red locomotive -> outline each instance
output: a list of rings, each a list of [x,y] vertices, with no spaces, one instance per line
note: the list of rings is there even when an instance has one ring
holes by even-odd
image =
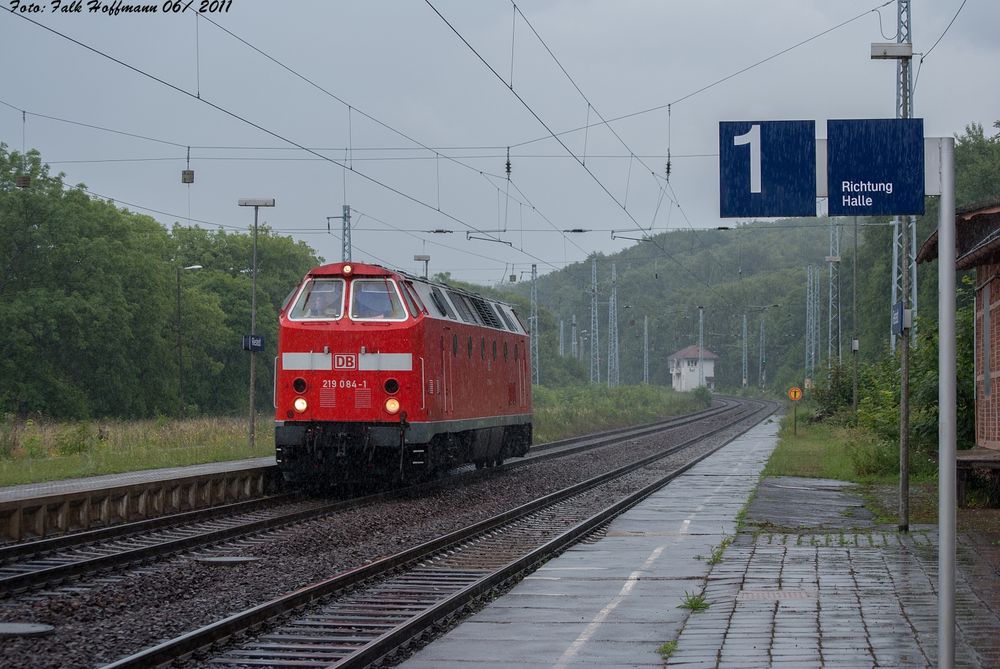
[[[371,477],[411,480],[424,478],[466,462],[480,467],[499,464],[507,457],[525,455],[532,439],[531,386],[528,333],[511,306],[462,290],[368,264],[334,263],[312,269],[286,302],[280,314],[278,354],[275,362],[276,460],[286,481],[298,484],[336,485]]]

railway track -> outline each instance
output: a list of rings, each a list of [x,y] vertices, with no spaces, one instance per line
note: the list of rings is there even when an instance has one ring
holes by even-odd
[[[123,569],[203,547],[213,546],[392,498],[397,495],[419,493],[444,485],[454,485],[489,473],[466,471],[444,479],[428,482],[402,490],[384,492],[347,500],[297,500],[291,495],[283,495],[52,538],[0,547],[0,596],[14,594],[52,586],[86,575]],[[568,439],[536,446],[528,456],[507,463],[500,469],[511,469],[610,445],[686,426],[696,422],[740,412],[742,405],[729,399],[721,406],[661,422]]]
[[[107,665],[105,669],[158,666],[192,658],[196,664],[286,667],[357,667],[369,665],[420,639],[432,625],[476,606],[478,602],[597,529],[674,478],[774,411],[775,406],[765,402],[733,412],[724,424],[656,454],[566,488],[466,528],[307,587]],[[726,429],[734,433],[722,444],[700,454],[681,465],[664,468],[661,460]]]

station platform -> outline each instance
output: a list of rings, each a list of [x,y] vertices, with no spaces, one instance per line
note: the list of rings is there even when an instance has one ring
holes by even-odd
[[[778,421],[771,417],[611,523],[603,537],[577,545],[537,570],[513,589],[400,664],[406,669],[468,669],[596,667],[611,669],[630,667],[937,667],[937,539],[934,526],[916,527],[907,535],[874,524],[849,484],[836,481],[780,478],[760,480],[760,474],[777,441]],[[956,586],[956,667],[1000,667],[1000,548],[959,541]],[[699,613],[679,606],[701,598],[709,606]],[[737,531],[739,516],[747,514],[743,531]]]
[[[135,471],[103,475],[0,487],[0,502],[6,502],[95,491],[117,486],[124,486],[169,481],[184,477],[194,477],[241,471],[249,468],[276,466],[275,458],[271,456],[257,458],[209,463],[194,465]]]

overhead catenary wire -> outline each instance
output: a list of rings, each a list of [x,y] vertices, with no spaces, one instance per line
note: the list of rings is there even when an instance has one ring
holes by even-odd
[[[679,100],[667,104],[666,106],[668,114],[667,123],[667,132],[668,136],[667,149],[667,156],[665,170],[665,179],[663,184],[658,184],[660,189],[660,194],[657,200],[657,203],[650,221],[648,232],[652,231],[655,225],[657,215],[661,206],[664,195],[665,195],[670,199],[673,204],[676,204],[682,215],[692,231],[695,232],[697,238],[697,232],[680,203],[677,195],[670,181],[671,171],[672,171],[671,152],[671,137],[672,115],[672,105],[683,100],[726,80],[743,72],[750,68],[746,68],[728,77],[711,84],[683,98],[677,99]],[[587,122],[584,127],[585,132],[584,141],[584,157],[580,162],[585,168],[587,140],[589,133],[589,129],[591,126],[589,119],[590,111],[593,107],[596,115],[601,119],[603,125],[607,127],[627,151],[633,153],[631,149],[623,139],[618,134],[610,123],[603,117],[573,78],[552,50],[534,27],[531,22],[517,6],[516,2],[511,0],[515,11],[520,14],[522,18],[549,55],[573,86],[577,92],[587,103],[588,117]],[[725,267],[712,251],[702,243],[701,246],[707,250],[710,258],[720,267],[724,269]],[[771,57],[751,66],[751,68],[768,60],[796,47],[794,46]],[[658,175],[652,169],[641,160],[639,162],[655,177]],[[565,148],[566,148],[565,144],[554,135],[551,135]],[[799,46],[816,38],[814,37],[802,42],[795,46]],[[620,204],[620,205],[625,212],[628,213],[627,208],[624,203]],[[485,61],[479,53],[474,49],[472,49],[480,58],[485,64]],[[668,257],[672,257],[666,251],[666,249],[661,249]],[[868,13],[866,12],[851,20],[855,20]],[[519,95],[517,95],[518,99],[524,104],[524,102]],[[703,281],[707,285],[711,286],[710,281]],[[683,265],[678,259],[676,262],[683,267]],[[543,122],[543,125],[546,129],[551,131]],[[877,6],[873,11],[877,12],[879,8]],[[615,233],[612,231],[612,238],[615,238]],[[637,224],[637,227],[642,231],[642,227]],[[665,193],[669,187],[669,194]],[[830,30],[835,29],[840,26],[836,26]],[[884,5],[890,4],[891,0]],[[472,48],[467,41],[463,40]],[[626,199],[627,197],[627,186],[626,188]],[[529,111],[534,113],[529,107]],[[449,24],[449,27],[455,28]],[[511,92],[514,92],[512,88],[511,86]],[[431,4],[432,9],[435,8]],[[631,161],[629,166],[631,169]],[[880,13],[878,18],[881,18]],[[634,217],[632,222],[635,222]],[[644,233],[644,240],[646,237]],[[699,243],[701,241],[699,236]],[[430,4],[429,0],[426,1]],[[447,20],[444,21],[448,24]],[[689,273],[694,273],[689,271]]]
[[[942,33],[930,48],[926,52],[922,54],[918,64],[917,72],[914,78],[913,89],[913,94],[915,94],[916,88],[923,62],[937,46],[948,32],[966,4],[967,0],[963,0],[963,1],[950,21]]]
[[[465,168],[484,174],[482,170],[478,170],[450,156],[442,154],[420,141],[367,113],[354,107],[339,97],[256,46],[219,24],[209,17],[205,17],[208,21],[224,32],[293,75],[297,77],[347,107],[349,129],[351,122],[351,110],[357,111],[371,121],[428,151],[433,152],[436,159],[442,156],[448,160]],[[346,169],[353,171],[353,150],[350,151],[351,158]],[[513,79],[513,31],[512,40],[511,83]],[[438,211],[440,211],[440,199],[438,195]]]
[[[347,171],[353,171],[354,149],[352,140],[353,134],[351,127],[351,111],[357,111],[374,122],[421,147],[426,150],[434,151],[433,157],[436,161],[442,156],[454,163],[481,176],[493,185],[492,180],[496,175],[467,164],[457,159],[443,154],[439,151],[427,146],[403,132],[398,130],[363,111],[358,110],[348,103],[297,72],[237,35],[208,18],[211,23],[247,46],[316,88],[347,107],[348,111],[349,145],[345,150],[344,171],[344,192],[346,200],[346,177]],[[53,117],[47,117],[53,120],[82,125],[93,128],[110,132],[114,132],[152,141],[156,141],[177,146],[186,146],[190,152],[191,146],[150,137],[117,131],[110,129]],[[319,150],[338,150],[336,149],[313,149],[296,145],[299,149],[307,150],[317,156],[313,158],[280,158],[276,159],[256,158],[252,160],[315,160],[331,161],[327,157],[316,155]],[[80,162],[118,162],[155,160],[157,159],[106,159],[98,161],[59,161],[63,163]],[[564,242],[569,242],[578,248],[583,254],[588,253],[569,238],[564,236]],[[247,158],[237,158],[228,157],[224,158],[211,158],[217,160],[251,160]],[[440,184],[438,184],[438,193],[436,210],[440,212]],[[213,147],[228,149],[247,149],[252,147]],[[269,149],[291,150],[283,147],[261,147]],[[427,157],[408,157],[403,159],[431,159]],[[534,205],[527,203],[536,213],[540,213]],[[550,222],[554,230],[558,232],[559,228]],[[379,158],[365,159],[366,160],[380,160]],[[210,148],[208,147],[200,147],[193,145],[197,148]],[[4,103],[11,107],[17,109],[12,105]],[[198,99],[201,99],[199,90]],[[51,163],[56,164],[56,160]],[[549,219],[543,216],[547,221]],[[524,251],[522,246],[520,250]]]
[[[295,160],[324,160],[324,158],[318,158],[320,157],[315,158],[311,157],[306,157],[308,158],[300,158]],[[686,220],[687,217],[683,210],[678,203],[678,209],[679,207]],[[351,158],[349,157],[345,159],[345,163],[349,163],[351,162]],[[554,156],[552,157],[566,158],[566,156]],[[434,160],[438,160],[438,156],[434,156]],[[589,158],[594,158],[594,156],[586,156]],[[280,147],[269,147],[272,148],[278,149]],[[568,237],[568,239],[572,241],[572,237]],[[280,150],[289,150],[287,149],[281,148]],[[359,150],[355,146],[354,150]],[[420,159],[427,159],[422,157],[421,157]],[[223,157],[218,159],[223,160]],[[274,159],[277,160],[281,160],[279,157],[278,159]],[[439,202],[438,207],[441,206]],[[653,221],[655,222],[655,215]],[[583,251],[582,247],[580,250]],[[578,244],[577,246],[579,248],[580,248]],[[352,157],[353,155],[353,151],[352,152]],[[372,158],[375,159],[379,159],[377,158]],[[652,226],[652,222],[650,225]],[[574,244],[575,246],[575,242],[573,242]],[[345,173],[346,175],[346,170]]]
[[[618,205],[632,222],[637,230],[644,231],[642,226],[601,181],[572,151],[560,138],[556,136],[548,125],[520,95],[507,84],[496,70],[468,41],[447,18],[443,16],[429,0],[424,1],[501,83],[503,83],[525,108],[550,134],[581,166],[606,194],[610,199]],[[711,283],[703,279],[681,263],[677,257],[666,249],[656,244],[665,255],[676,263],[697,280],[718,295]]]
[[[204,97],[197,97],[190,92],[100,50],[39,22],[26,15],[17,13],[10,9],[4,8],[11,14],[56,35],[138,74],[186,96],[193,98],[214,109],[273,137],[335,165],[342,167],[370,182],[420,206],[427,208],[476,232],[480,232],[479,228],[444,210],[438,208],[418,198],[334,159],[316,152],[301,144],[261,125]],[[549,263],[528,252],[518,248],[519,252],[545,264]]]
[[[662,110],[669,106],[678,104],[755,68],[858,20],[896,1],[897,0],[887,0],[874,8],[863,12],[797,43],[781,50],[667,103],[644,109],[608,119],[601,123],[611,123]],[[530,144],[548,140],[552,136],[543,136],[511,144],[512,149]],[[559,136],[584,130],[583,126],[559,132]]]

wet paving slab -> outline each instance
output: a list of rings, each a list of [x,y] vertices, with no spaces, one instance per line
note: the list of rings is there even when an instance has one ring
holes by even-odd
[[[913,527],[911,533],[898,533],[894,527],[876,526],[852,484],[836,481],[789,478],[763,479],[746,515],[747,523],[719,565],[707,576],[704,594],[716,616],[709,618],[696,613],[689,616],[667,665],[681,667],[802,666],[855,667],[937,667],[937,568],[938,550],[936,526]],[[965,537],[959,542],[956,581],[956,667],[1000,667],[1000,625],[996,554],[991,549]],[[720,627],[725,630],[714,663],[698,642],[705,633],[717,634]]]
[[[776,442],[777,426],[774,421],[759,426],[611,524],[604,538],[572,549],[540,568],[514,589],[403,663],[409,669],[520,667],[937,667],[937,527],[915,525],[910,533],[900,535],[894,526],[877,526],[852,483],[798,478],[758,478]],[[956,667],[1000,667],[1000,547],[979,537],[959,536],[956,566]],[[699,613],[677,606],[692,596],[702,596],[709,607]],[[736,521],[745,512],[742,528]]]

